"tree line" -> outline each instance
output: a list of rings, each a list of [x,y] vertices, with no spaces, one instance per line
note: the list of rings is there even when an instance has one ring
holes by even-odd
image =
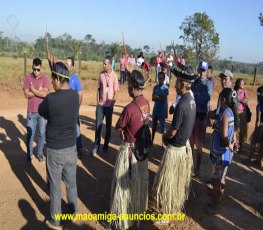
[[[247,74],[253,74],[256,65],[258,74],[263,74],[263,61],[255,64],[237,62],[230,59],[219,60],[217,57],[217,53],[219,49],[219,45],[220,37],[215,28],[214,23],[205,12],[201,13],[195,13],[192,15],[186,17],[179,28],[183,34],[178,38],[183,40],[183,45],[176,44],[175,46],[173,43],[164,46],[164,52],[172,53],[174,45],[178,56],[183,54],[187,65],[196,66],[200,60],[206,60],[217,70],[222,70],[226,68],[231,69],[232,64],[234,67],[234,71]],[[77,59],[88,60],[101,61],[106,55],[115,56],[117,60],[121,57],[124,49],[123,48],[122,42],[114,42],[109,44],[104,41],[98,42],[96,40],[91,34],[87,34],[83,39],[74,39],[68,32],[55,38],[48,32],[49,47],[50,51],[60,59],[64,59],[69,56],[73,56]],[[46,58],[45,36],[41,36],[31,43],[22,41],[18,38],[10,38],[4,35],[2,31],[0,31],[0,56],[23,57],[25,54],[31,58],[35,57]],[[145,59],[149,61],[158,54],[154,51],[151,51],[150,46],[146,44],[141,48],[133,48],[126,43],[126,49],[128,54],[133,53],[135,57],[141,52],[143,51],[145,55]]]

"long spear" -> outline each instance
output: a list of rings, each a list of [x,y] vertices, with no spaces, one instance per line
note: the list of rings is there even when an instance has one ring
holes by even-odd
[[[179,67],[178,56],[177,58],[176,49],[174,43],[174,41],[172,41],[171,44],[174,54],[174,56],[173,57],[175,62],[178,67]]]
[[[124,52],[125,58],[125,67],[129,73],[130,71],[131,73],[131,68],[129,64],[128,65],[128,60],[126,48],[124,34],[122,31],[122,39]]]
[[[125,41],[124,37],[124,33],[122,31],[122,33],[123,47],[125,56],[125,58],[127,54],[126,49]]]
[[[48,61],[51,71],[53,71],[53,63],[55,62],[55,58],[50,54],[49,49],[48,43],[48,39],[47,24],[46,26],[45,41],[46,49],[47,53],[47,57]]]
[[[48,38],[47,25],[46,26],[46,30],[45,37],[45,41],[47,54],[49,57],[50,54],[48,44]]]

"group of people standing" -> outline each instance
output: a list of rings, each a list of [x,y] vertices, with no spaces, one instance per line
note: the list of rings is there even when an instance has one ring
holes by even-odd
[[[158,83],[153,90],[152,99],[155,103],[152,116],[152,144],[157,128],[157,122],[160,121],[163,143],[166,147],[163,154],[161,164],[154,181],[152,193],[157,207],[164,213],[173,213],[180,212],[188,195],[192,173],[193,159],[192,152],[196,153],[195,176],[199,176],[201,169],[202,149],[204,142],[208,118],[215,120],[211,143],[212,179],[213,188],[212,205],[208,211],[216,214],[224,189],[226,172],[233,156],[233,152],[238,150],[236,135],[241,120],[247,103],[247,96],[242,79],[236,82],[236,91],[232,88],[233,74],[228,70],[220,74],[222,89],[216,110],[212,111],[210,101],[214,86],[214,80],[212,76],[213,69],[206,61],[201,61],[198,68],[198,75],[192,73],[191,69],[181,65],[169,69],[177,77],[175,87],[177,95],[175,103],[170,107],[169,112],[173,114],[172,124],[166,132],[165,119],[168,114],[168,102],[169,88],[163,83],[165,79],[165,74],[162,70],[158,74]],[[55,218],[55,214],[61,213],[61,193],[60,184],[62,179],[66,185],[69,209],[73,214],[77,214],[77,193],[76,178],[77,156],[82,157],[82,148],[79,118],[79,109],[82,99],[82,90],[79,78],[73,73],[74,59],[68,57],[64,63],[55,61],[54,57],[50,56],[49,63],[51,70],[52,85],[56,92],[48,94],[49,88],[49,80],[41,73],[42,61],[37,58],[33,60],[32,73],[25,78],[24,87],[25,96],[28,100],[27,131],[27,162],[30,166],[33,155],[33,139],[37,122],[39,126],[38,156],[39,162],[44,162],[43,149],[45,140],[47,147],[47,175],[50,194],[50,218],[45,222],[49,227],[55,229],[60,226],[60,222]],[[136,158],[134,154],[139,131],[145,123],[149,123],[150,111],[150,106],[143,93],[146,83],[142,70],[134,69],[134,62],[124,56],[124,68],[128,83],[128,93],[132,100],[123,110],[116,125],[116,129],[120,134],[122,142],[117,155],[112,181],[110,208],[109,212],[118,215],[127,213],[142,213],[146,211],[148,206],[148,186],[149,182],[148,159],[141,161]],[[102,123],[106,116],[106,132],[102,149],[104,154],[108,154],[111,132],[113,110],[119,87],[117,75],[112,68],[112,57],[108,56],[103,60],[103,70],[99,75],[97,91],[96,123],[95,138],[92,155],[97,154],[100,148]],[[102,223],[108,228],[127,229],[134,224],[130,220],[117,220],[110,223]],[[245,141],[244,135],[240,134],[239,139]],[[257,110],[262,112],[262,106],[258,106]]]
[[[154,63],[155,73],[155,77],[154,81],[157,85],[158,81],[158,76],[159,72],[163,71],[166,74],[165,83],[168,86],[171,78],[171,73],[170,68],[172,68],[174,62],[179,63],[180,63],[185,66],[185,60],[183,56],[181,55],[180,57],[176,57],[175,61],[173,56],[167,52],[166,52],[161,51],[155,58]],[[151,66],[149,62],[145,60],[143,52],[140,52],[137,58],[135,58],[133,53],[131,53],[128,57],[128,64],[137,68],[145,71],[149,73],[150,75],[151,71]],[[126,54],[125,56],[124,52],[119,60],[120,66],[120,80],[119,78],[120,85],[124,85],[127,79],[126,80],[127,71],[125,67]],[[112,58],[112,71],[113,69],[115,72],[116,56],[115,54]]]

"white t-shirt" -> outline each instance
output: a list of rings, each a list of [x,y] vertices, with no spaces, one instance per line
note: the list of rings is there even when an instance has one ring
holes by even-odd
[[[142,63],[144,62],[144,58],[140,57],[141,58],[137,58],[137,62],[136,63],[139,68],[141,68]]]
[[[168,75],[165,75],[165,79],[164,84],[169,85],[170,83],[170,79]]]
[[[171,55],[167,58],[167,62],[170,67],[172,67],[173,63],[172,64],[173,60],[173,56]]]

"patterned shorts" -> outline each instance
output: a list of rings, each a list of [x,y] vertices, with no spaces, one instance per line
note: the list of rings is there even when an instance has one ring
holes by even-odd
[[[220,184],[225,184],[225,180],[227,171],[228,170],[228,166],[223,166],[221,162],[221,159],[220,161],[218,160],[217,162],[212,165],[212,180],[215,181],[219,181],[222,183]]]

